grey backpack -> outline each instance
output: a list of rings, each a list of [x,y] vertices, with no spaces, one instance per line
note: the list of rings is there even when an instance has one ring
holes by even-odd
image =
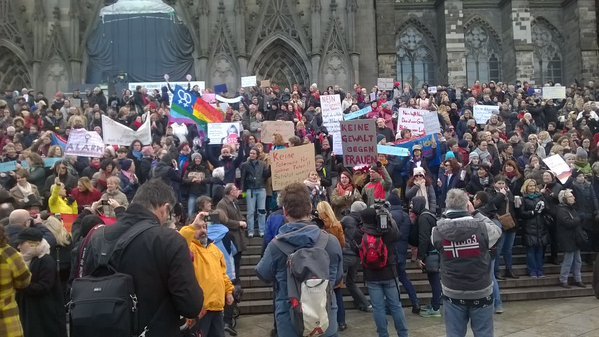
[[[291,321],[296,331],[299,336],[323,336],[329,325],[329,317],[332,286],[329,280],[329,269],[330,261],[329,256],[325,249],[328,241],[329,234],[322,230],[317,242],[311,247],[295,247],[277,238],[272,241],[287,257],[287,288],[290,305],[290,311]]]

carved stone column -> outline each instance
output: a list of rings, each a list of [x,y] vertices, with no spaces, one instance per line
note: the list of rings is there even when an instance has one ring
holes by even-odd
[[[458,86],[466,85],[466,71],[465,44],[463,28],[463,4],[462,0],[445,0],[444,5],[445,46],[447,57],[447,79],[448,83]]]
[[[512,82],[516,80],[529,81],[534,78],[534,59],[533,54],[534,50],[534,46],[532,42],[532,29],[531,25],[532,21],[528,0],[513,0],[504,7],[503,19],[506,24],[504,29],[503,40],[507,43],[503,47],[504,51],[503,60],[503,76],[506,82]]]
[[[209,39],[208,41],[209,34],[206,33],[209,32],[209,22],[210,6],[208,0],[200,0],[198,6],[199,28],[199,32],[202,32],[200,39],[199,51],[198,53],[199,57],[195,64],[195,69],[199,79],[208,80],[208,72],[207,68],[208,60],[208,51]]]
[[[320,53],[321,31],[321,0],[311,0],[311,4],[310,9],[312,14],[311,17],[312,39],[311,54],[311,60],[312,72],[310,81],[314,82],[318,81],[319,75],[319,70],[321,57]]]
[[[241,76],[253,75],[248,73],[247,65],[248,61],[246,46],[245,14],[247,10],[246,0],[236,0],[234,8],[236,29],[236,37],[239,54],[238,59],[239,68]]]
[[[71,56],[70,60],[71,76],[70,83],[83,83],[82,72],[82,61],[79,55],[81,55],[80,50],[80,25],[79,21],[80,15],[78,0],[70,0],[69,17],[69,35],[68,37],[71,48]]]
[[[360,78],[359,75],[359,53],[356,52],[355,44],[355,40],[356,22],[355,18],[358,7],[357,0],[347,0],[347,6],[346,4],[347,14],[347,34],[348,48],[352,65],[353,73],[353,83],[359,83]]]
[[[35,5],[37,9],[32,16],[33,20],[33,46],[32,69],[32,84],[33,88],[41,88],[46,85],[44,79],[41,79],[41,63],[43,58],[44,50],[43,50],[45,42],[47,38],[47,17],[42,0],[36,0]]]

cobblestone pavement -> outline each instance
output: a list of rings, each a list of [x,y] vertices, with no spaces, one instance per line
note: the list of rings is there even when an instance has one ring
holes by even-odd
[[[524,337],[599,337],[599,300],[594,297],[576,297],[570,298],[528,301],[504,302],[504,313],[500,315],[495,314],[495,336]],[[409,308],[405,310],[411,337],[438,337],[445,336],[443,318],[424,318],[414,315]],[[348,330],[340,333],[340,337],[365,337],[376,336],[375,326],[371,314],[365,313],[355,310],[347,310],[347,317]],[[237,327],[239,337],[255,337],[270,336],[270,330],[272,326],[272,315],[250,315],[240,317]],[[389,328],[390,336],[397,336],[390,321]],[[467,336],[472,336],[471,330]]]

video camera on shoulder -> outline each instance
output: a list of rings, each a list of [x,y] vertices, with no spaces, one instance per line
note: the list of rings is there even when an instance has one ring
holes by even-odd
[[[388,201],[378,200],[373,205],[373,207],[376,211],[376,222],[377,230],[382,233],[386,233],[389,229],[390,223],[392,221],[392,217],[390,211],[390,204]]]

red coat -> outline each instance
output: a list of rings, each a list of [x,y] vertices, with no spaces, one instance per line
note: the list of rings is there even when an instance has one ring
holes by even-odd
[[[78,208],[82,209],[87,206],[91,206],[93,202],[100,200],[102,193],[95,189],[91,192],[80,192],[78,188],[76,187],[71,190],[70,196],[74,198],[77,202]]]

